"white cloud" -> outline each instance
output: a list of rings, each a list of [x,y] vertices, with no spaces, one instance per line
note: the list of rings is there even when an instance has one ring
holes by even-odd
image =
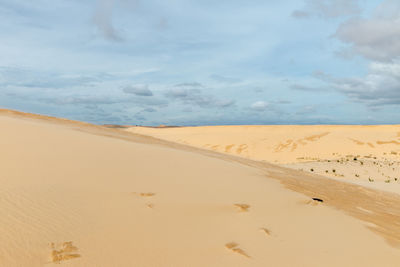
[[[123,39],[122,38],[117,31],[113,25],[112,18],[113,20],[113,12],[116,2],[116,0],[98,0],[97,5],[93,19],[94,24],[98,27],[97,28],[104,37],[106,39],[113,41],[120,41]]]
[[[270,104],[268,102],[262,101],[256,101],[258,102],[254,102],[251,106],[251,109],[258,111],[263,111],[270,107]]]
[[[178,100],[185,104],[198,106],[204,108],[226,108],[234,105],[235,101],[230,99],[219,99],[212,95],[204,93],[202,90],[196,89],[202,84],[194,83],[187,83],[175,85],[175,87],[169,90],[165,94],[165,96],[173,100]]]
[[[147,85],[136,85],[134,86],[126,86],[123,90],[125,93],[132,94],[139,96],[153,96],[153,94],[151,90],[149,89]]]
[[[315,74],[316,77],[330,84],[339,91],[345,94],[355,101],[364,103],[371,107],[373,106],[396,105],[400,105],[400,62],[392,63],[378,63],[370,63],[368,74],[363,77],[337,78],[321,72]]]
[[[347,21],[340,25],[334,36],[340,40],[350,45],[353,52],[361,55],[369,59],[388,62],[397,59],[400,55],[400,1],[386,0],[379,5],[371,18],[354,18]]]

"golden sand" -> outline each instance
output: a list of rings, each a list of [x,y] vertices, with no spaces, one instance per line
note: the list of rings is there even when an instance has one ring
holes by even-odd
[[[0,183],[0,211],[0,266],[139,266],[374,266],[399,266],[400,254],[397,245],[400,240],[400,199],[398,195],[381,192],[303,172],[253,160],[185,146],[130,133],[122,129],[113,129],[65,120],[17,113],[3,110],[0,114]],[[313,196],[325,201],[316,205],[310,201]]]

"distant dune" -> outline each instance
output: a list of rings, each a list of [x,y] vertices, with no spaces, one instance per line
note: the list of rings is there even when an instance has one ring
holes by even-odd
[[[167,140],[204,148],[216,151],[245,157],[257,160],[264,160],[277,163],[292,163],[322,159],[337,159],[347,155],[358,156],[371,155],[384,156],[388,158],[400,159],[400,125],[363,126],[331,125],[309,125],[305,126],[295,125],[278,126],[215,126],[193,127],[165,128],[130,127],[129,131],[148,135]]]
[[[238,157],[190,147],[127,132],[126,129],[110,128],[43,116],[0,110],[0,211],[0,266],[128,266],[202,266],[400,266],[400,196],[324,178],[317,175]],[[243,128],[243,142],[234,141],[241,129],[223,128],[217,140],[205,134],[193,132],[193,140],[203,136],[209,138],[201,146],[218,145],[235,154],[250,155],[257,142],[251,144],[249,131]],[[299,151],[308,145],[309,149],[331,135],[319,132],[306,132],[305,137],[295,137],[295,131],[289,146],[291,151],[294,141]],[[373,140],[361,135],[356,139],[361,142],[372,142],[376,149],[396,145],[392,143],[379,145],[375,142],[399,141],[388,127],[387,134]],[[272,155],[281,141],[268,141],[272,138],[265,134]],[[188,128],[162,128],[155,131],[188,131]],[[281,137],[283,144],[281,151],[288,154],[286,137]],[[263,154],[261,149],[254,153]]]
[[[137,127],[126,128],[130,132],[148,135],[166,140],[206,149],[256,160],[265,161],[296,169],[315,173],[336,179],[349,181],[360,184],[386,190],[400,193],[400,125],[355,126],[351,125],[309,125],[303,126],[295,125],[274,126],[221,126],[187,127],[164,129]]]

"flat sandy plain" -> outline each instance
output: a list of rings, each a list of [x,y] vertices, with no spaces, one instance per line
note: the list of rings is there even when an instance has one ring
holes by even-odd
[[[0,266],[197,266],[400,266],[400,195],[380,191],[298,170],[286,168],[269,163],[164,141],[151,137],[84,123],[5,110],[0,110],[0,212]],[[321,198],[324,202],[313,201],[313,197]]]

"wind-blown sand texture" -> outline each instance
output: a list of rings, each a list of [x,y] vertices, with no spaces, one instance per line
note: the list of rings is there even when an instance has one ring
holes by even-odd
[[[351,266],[398,266],[400,262],[400,196],[393,194],[385,193],[269,164],[185,146],[90,124],[1,110],[0,115],[0,180],[0,266],[115,266]],[[313,201],[312,197],[322,198],[324,202]]]
[[[228,154],[235,155],[255,160],[271,162],[287,167],[318,174],[331,178],[348,181],[366,186],[385,190],[400,193],[400,125],[363,126],[345,125],[285,125],[281,126],[217,126],[162,128],[136,127],[125,128],[128,131],[152,136],[162,139]]]

